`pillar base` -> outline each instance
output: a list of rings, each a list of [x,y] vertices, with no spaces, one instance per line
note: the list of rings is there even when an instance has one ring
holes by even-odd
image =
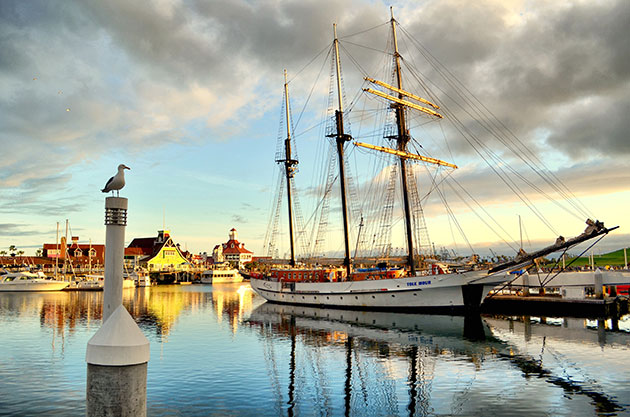
[[[146,416],[146,407],[147,363],[124,366],[107,366],[88,364],[86,393],[87,403],[86,415],[90,417],[119,416]]]
[[[149,342],[125,308],[122,304],[117,308],[88,342],[86,357],[86,362],[90,364],[108,366],[124,366],[145,363],[149,361],[150,353]]]

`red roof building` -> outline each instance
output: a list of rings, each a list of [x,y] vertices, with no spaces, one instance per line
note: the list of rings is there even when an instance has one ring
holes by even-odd
[[[70,244],[67,244],[64,236],[59,244],[49,244],[45,243],[43,246],[43,256],[50,259],[58,258],[62,260],[66,259],[74,264],[85,264],[92,263],[93,265],[104,264],[105,249],[105,245],[101,244],[79,244],[79,237],[73,236]],[[66,249],[64,252],[64,246]]]
[[[244,264],[252,261],[253,252],[250,251],[244,248],[244,243],[240,243],[237,238],[237,232],[235,228],[231,228],[229,236],[229,240],[225,243],[215,246],[213,253],[214,262],[219,263],[223,261],[237,263],[239,268],[243,268]]]

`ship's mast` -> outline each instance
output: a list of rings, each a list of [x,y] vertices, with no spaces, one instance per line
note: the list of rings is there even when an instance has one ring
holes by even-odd
[[[341,83],[341,68],[339,52],[339,46],[336,29],[336,24],[333,24],[334,36],[334,41],[336,68],[336,74],[338,98],[338,110],[335,111],[336,131],[336,135],[330,135],[336,137],[336,145],[338,157],[342,207],[344,234],[344,248],[345,252],[344,259],[344,266],[349,278],[351,271],[350,245],[349,238],[349,232],[348,209],[346,189],[346,182],[344,156],[344,144],[352,139],[351,136],[344,133],[343,116],[343,105]]]
[[[289,98],[287,76],[287,72],[285,68],[284,73],[285,82],[284,85],[285,100],[286,120],[287,136],[285,140],[285,159],[276,162],[283,162],[285,166],[285,171],[287,188],[288,210],[289,231],[290,239],[290,252],[291,254],[290,263],[291,267],[296,265],[294,244],[293,217],[292,208],[292,202],[291,181],[294,175],[298,161],[291,158],[291,130],[290,117]]]
[[[408,191],[406,158],[401,156],[400,160],[402,187],[403,198],[408,252],[408,258],[407,262],[412,276],[416,274],[414,258],[414,251],[412,233],[410,200]],[[406,146],[410,139],[406,125],[404,106],[400,104],[392,104],[396,111],[397,133],[397,147],[399,151],[406,152]],[[398,49],[396,30],[396,22],[393,15],[393,9],[390,7],[391,15],[391,24],[393,36],[395,65],[395,71],[398,89],[402,91],[402,81],[400,65],[400,56]],[[403,94],[399,93],[398,98],[403,99]]]

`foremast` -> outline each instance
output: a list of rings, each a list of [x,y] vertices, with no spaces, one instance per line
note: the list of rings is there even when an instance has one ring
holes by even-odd
[[[291,144],[291,127],[287,73],[286,68],[284,71],[284,90],[286,123],[287,135],[284,142],[285,154],[285,158],[275,162],[279,163],[283,163],[285,167],[285,173],[287,188],[288,212],[290,247],[290,260],[289,262],[292,267],[296,266],[294,230],[292,196],[292,180],[296,171],[298,162],[296,159],[292,159]]]
[[[334,46],[336,70],[336,75],[338,98],[338,108],[335,112],[336,133],[328,137],[336,137],[336,146],[338,159],[343,221],[344,239],[344,267],[349,278],[351,272],[351,264],[349,234],[348,207],[346,189],[346,181],[344,155],[344,144],[353,138],[344,132],[343,113],[343,104],[341,82],[341,68],[339,52],[339,44],[336,29],[336,24],[333,24],[334,38]]]

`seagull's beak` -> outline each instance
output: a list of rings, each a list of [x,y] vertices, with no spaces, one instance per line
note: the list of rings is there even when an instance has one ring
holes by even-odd
[[[131,168],[125,165],[124,168],[125,169],[131,170]]]

